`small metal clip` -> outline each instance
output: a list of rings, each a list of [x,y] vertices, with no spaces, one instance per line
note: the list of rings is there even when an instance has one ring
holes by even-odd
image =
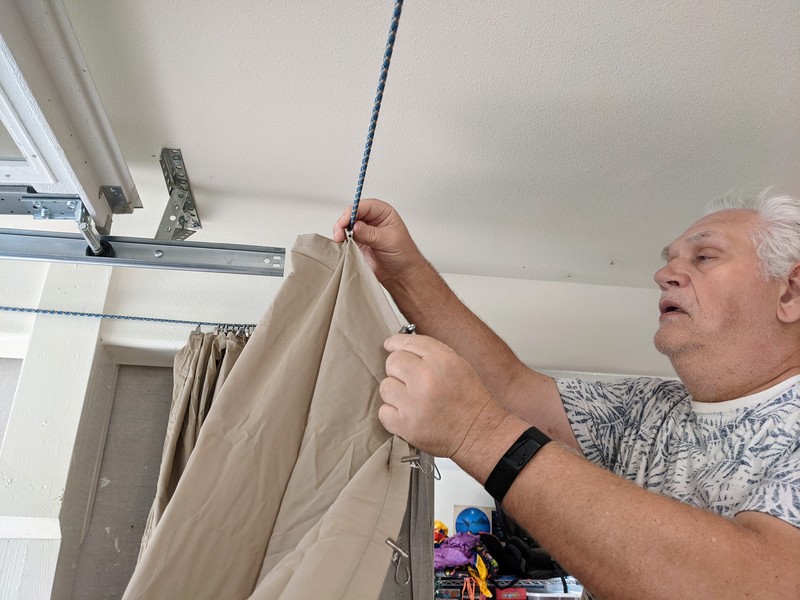
[[[410,582],[411,576],[408,564],[403,565],[405,572],[405,581],[400,581],[400,569],[402,561],[405,558],[407,562],[410,556],[395,543],[391,538],[386,538],[385,543],[393,549],[393,552],[391,561],[395,568],[394,578],[396,583],[399,585],[406,585]]]
[[[407,324],[405,325],[404,325],[400,328],[399,333],[404,334],[411,334],[415,333],[417,327],[413,324]]]
[[[195,335],[196,334],[200,334],[201,332],[201,326],[199,323],[194,330]]]
[[[435,462],[421,461],[421,456],[417,454],[404,457],[401,458],[401,462],[408,463],[410,467],[419,469],[426,475],[434,474],[434,480],[441,480],[441,475]]]

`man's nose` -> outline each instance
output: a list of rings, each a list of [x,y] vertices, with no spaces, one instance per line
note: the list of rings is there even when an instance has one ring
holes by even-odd
[[[679,259],[672,259],[663,267],[654,274],[654,280],[662,291],[664,291],[672,287],[684,287],[688,282],[688,276],[685,271],[681,266]]]

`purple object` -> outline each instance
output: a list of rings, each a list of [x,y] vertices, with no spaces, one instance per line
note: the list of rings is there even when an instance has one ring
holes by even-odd
[[[446,568],[467,565],[471,563],[472,550],[480,541],[480,536],[468,533],[459,533],[442,541],[439,546],[434,548],[434,568],[438,570]]]

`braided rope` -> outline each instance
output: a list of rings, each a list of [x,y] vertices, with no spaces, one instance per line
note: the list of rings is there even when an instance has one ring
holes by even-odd
[[[355,222],[372,146],[387,77],[400,16],[402,9],[403,0],[396,0],[392,17],[386,48],[370,122],[356,190],[351,215],[348,231],[352,232]]]
[[[194,325],[215,327],[228,329],[251,328],[257,327],[255,324],[237,324],[179,320],[147,317],[93,313],[44,309],[15,307],[7,306],[0,306],[0,311],[41,314],[63,316],[68,316],[111,319],[137,321]]]

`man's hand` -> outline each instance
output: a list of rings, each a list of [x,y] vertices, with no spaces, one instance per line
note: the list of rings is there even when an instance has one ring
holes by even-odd
[[[353,239],[359,246],[379,281],[384,284],[391,278],[413,277],[414,270],[427,266],[427,262],[419,251],[397,211],[389,204],[377,199],[364,199],[359,204],[357,219],[353,229]],[[352,208],[348,207],[334,226],[333,237],[334,242],[344,242]]]
[[[386,378],[381,383],[380,392],[385,404],[379,410],[379,418],[388,431],[401,436],[412,445],[435,456],[454,458],[468,453],[477,438],[487,435],[501,425],[507,414],[495,401],[469,363],[444,344],[427,336],[399,334],[388,339],[384,345],[390,354],[386,362]]]

